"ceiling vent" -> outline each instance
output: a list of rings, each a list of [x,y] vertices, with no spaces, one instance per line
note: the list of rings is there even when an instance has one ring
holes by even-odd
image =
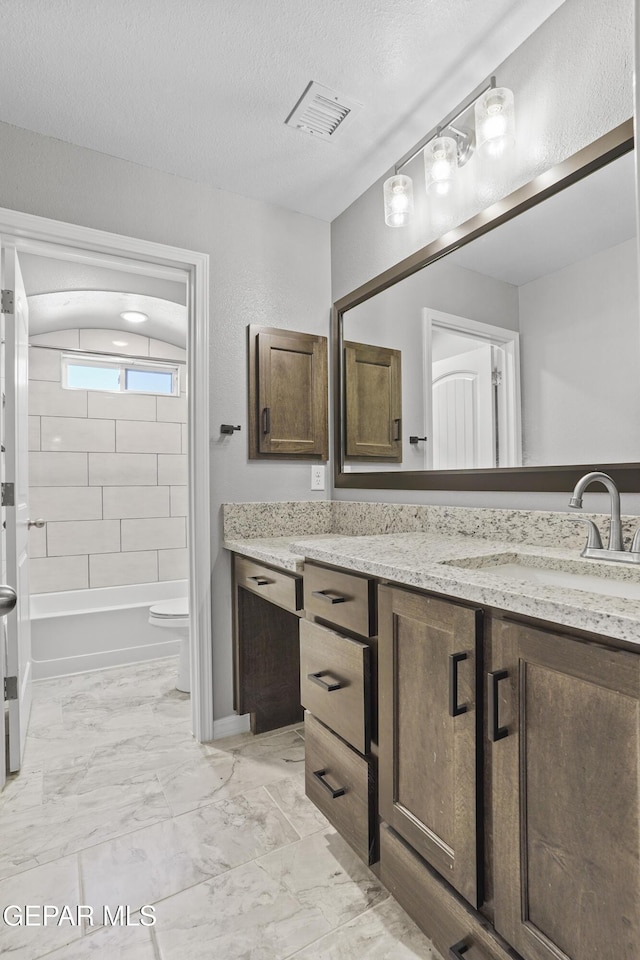
[[[311,81],[308,85],[297,103],[285,121],[290,126],[316,137],[327,140],[334,139],[338,131],[342,131],[361,107],[361,104],[350,98],[341,95],[317,82]]]

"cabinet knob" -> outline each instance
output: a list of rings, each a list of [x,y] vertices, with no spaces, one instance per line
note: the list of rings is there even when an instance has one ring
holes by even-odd
[[[449,948],[449,956],[450,960],[459,960],[469,949],[469,945],[464,942],[466,941],[462,940]]]

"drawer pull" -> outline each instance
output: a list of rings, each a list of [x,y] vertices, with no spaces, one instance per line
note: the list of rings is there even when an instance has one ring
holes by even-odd
[[[322,678],[327,674],[327,671],[320,671],[315,673],[311,673],[306,676],[308,680],[318,685],[328,692],[331,692],[342,688],[343,686],[342,682],[338,680],[334,680],[333,682],[328,682]]]
[[[275,582],[263,576],[255,575],[257,576],[248,576],[246,580],[254,582],[258,586],[263,586],[268,585]]]
[[[263,434],[266,435],[270,434],[271,430],[271,412],[269,407],[264,407],[262,413],[262,426]]]
[[[466,941],[462,940],[457,943],[449,948],[449,956],[450,960],[461,960],[462,956],[469,950],[469,946],[464,942]]]
[[[339,788],[335,789],[324,779],[326,774],[326,769],[322,769],[318,771],[313,771],[313,775],[319,782],[327,792],[331,795],[332,799],[335,799],[346,794],[346,788]]]
[[[508,736],[508,728],[499,726],[499,710],[498,687],[499,682],[509,677],[508,670],[499,670],[488,673],[488,702],[489,724],[489,741],[496,742]]]
[[[338,594],[331,590],[327,589],[328,590],[312,591],[313,596],[326,601],[332,604],[335,604],[345,602],[347,598]]]
[[[467,712],[467,708],[466,704],[458,705],[458,663],[467,660],[467,652],[462,652],[449,655],[449,710],[450,716],[454,718]]]

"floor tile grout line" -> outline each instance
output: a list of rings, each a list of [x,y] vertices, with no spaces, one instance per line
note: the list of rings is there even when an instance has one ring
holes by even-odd
[[[300,832],[287,814],[284,810],[280,805],[274,796],[269,792],[268,788],[271,784],[267,785],[263,785],[262,789],[264,790],[285,819],[289,824],[300,839],[304,839],[303,835]]]
[[[283,956],[280,960],[295,960],[295,957],[299,956],[312,947],[328,937],[334,935],[340,930],[357,920],[378,909],[390,899],[391,895],[387,889],[379,882],[382,889],[387,895],[384,899],[368,907],[361,912],[339,924],[306,945],[296,950],[292,953]]]

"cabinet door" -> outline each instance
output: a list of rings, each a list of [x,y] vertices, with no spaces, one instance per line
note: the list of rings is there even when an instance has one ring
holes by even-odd
[[[309,457],[316,459],[328,459],[328,400],[327,339],[323,337],[271,328],[250,327],[250,457],[271,456]]]
[[[478,906],[478,858],[477,667],[477,628],[480,612],[443,600],[388,587],[379,588],[379,637],[378,641],[380,816],[473,905]]]
[[[346,458],[382,459],[397,463],[402,461],[401,419],[402,415],[401,384],[401,351],[393,349],[352,342],[344,342],[346,413]]]
[[[639,842],[640,656],[583,642],[503,620],[493,625],[493,669],[489,676],[489,737],[494,740],[492,751],[496,929],[528,960],[637,960],[640,946],[640,846]]]

